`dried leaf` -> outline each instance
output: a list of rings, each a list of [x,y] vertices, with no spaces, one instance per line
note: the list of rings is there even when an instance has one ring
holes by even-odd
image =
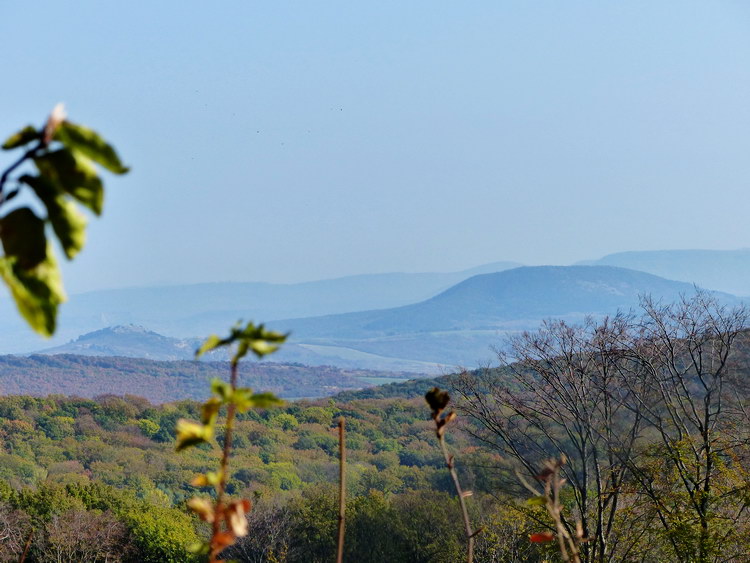
[[[540,533],[529,534],[529,540],[533,543],[544,543],[549,542],[554,540],[554,534],[550,532],[538,532]]]
[[[250,505],[249,501],[243,499],[232,503],[225,509],[224,516],[227,526],[236,537],[241,537],[247,535],[248,531],[248,524],[244,514],[250,509]]]
[[[214,522],[215,516],[214,507],[210,500],[205,498],[193,497],[187,502],[187,506],[203,520],[209,523]]]
[[[437,387],[435,387],[425,394],[425,399],[435,416],[439,415],[446,407],[450,400],[449,394],[445,391],[443,391]]]

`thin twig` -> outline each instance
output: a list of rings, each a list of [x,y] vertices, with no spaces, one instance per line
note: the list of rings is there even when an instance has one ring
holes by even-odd
[[[474,538],[482,530],[481,526],[476,532],[472,530],[465,498],[472,495],[471,491],[462,491],[458,475],[455,469],[454,457],[448,451],[444,438],[447,424],[456,418],[456,413],[451,411],[444,415],[443,414],[450,400],[449,394],[435,387],[424,396],[431,409],[431,416],[435,423],[436,435],[448,469],[454,483],[461,508],[467,543],[467,563],[473,563]]]
[[[471,495],[471,491],[464,492],[461,487],[458,475],[455,469],[454,457],[448,452],[443,435],[438,433],[439,443],[445,459],[446,465],[449,470],[451,476],[456,490],[461,508],[467,542],[467,563],[473,563],[474,538],[476,534],[472,529],[466,504],[465,497]]]
[[[0,179],[0,206],[5,200],[4,187],[12,172],[17,168],[23,164],[26,160],[34,158],[39,150],[46,146],[41,142],[24,153],[1,174]]]

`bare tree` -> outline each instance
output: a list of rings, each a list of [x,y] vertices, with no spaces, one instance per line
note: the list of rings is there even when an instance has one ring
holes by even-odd
[[[239,539],[222,553],[222,557],[235,560],[244,563],[261,563],[274,562],[281,563],[294,559],[294,549],[292,545],[293,524],[291,511],[289,507],[279,502],[267,502],[259,501],[246,516],[251,533]]]
[[[32,530],[30,518],[25,512],[13,509],[8,504],[0,503],[0,562],[18,561],[24,549],[27,538]]]
[[[127,560],[131,548],[126,527],[109,511],[102,513],[73,509],[56,515],[47,523],[38,540],[35,553],[40,560],[58,563],[78,562],[85,563],[115,563]]]
[[[561,521],[568,535],[576,537],[576,520],[581,522],[584,536],[592,540],[582,548],[581,558],[587,561],[605,561],[628,548],[615,533],[622,488],[628,467],[615,450],[631,450],[640,434],[641,418],[611,398],[618,381],[619,365],[626,360],[616,344],[629,325],[630,318],[622,315],[597,323],[589,319],[581,326],[571,326],[561,321],[545,322],[538,332],[527,332],[510,339],[512,363],[502,356],[504,367],[500,370],[485,370],[479,375],[464,373],[454,384],[461,397],[458,407],[475,420],[474,434],[508,458],[514,460],[529,477],[534,477],[546,459],[565,456],[569,462],[560,470],[571,486],[574,509],[572,519]],[[506,485],[517,493],[522,492],[512,473]]]
[[[694,296],[666,306],[649,298],[642,299],[643,314],[627,339],[620,344],[631,360],[631,369],[621,373],[619,402],[641,417],[653,440],[623,458],[627,463],[644,505],[659,521],[676,558],[682,561],[722,561],[742,554],[744,549],[734,541],[748,530],[748,485],[747,466],[750,438],[745,401],[747,397],[747,310],[741,306],[728,308],[706,293],[698,292]]]
[[[619,315],[596,322],[590,319],[581,326],[570,326],[563,322],[547,322],[536,333],[525,333],[510,340],[511,361],[505,361],[502,370],[485,370],[481,375],[464,374],[453,384],[461,396],[460,408],[474,420],[473,433],[499,451],[532,478],[543,459],[566,456],[568,463],[560,469],[572,491],[570,521],[562,521],[566,534],[575,535],[575,520],[580,520],[587,542],[580,547],[582,561],[622,560],[637,557],[656,561],[666,553],[670,559],[684,561],[726,561],[741,553],[737,538],[748,531],[749,479],[746,471],[750,450],[747,370],[747,311],[742,307],[727,308],[705,293],[699,292],[673,305],[663,305],[649,298],[642,299],[640,316]]]

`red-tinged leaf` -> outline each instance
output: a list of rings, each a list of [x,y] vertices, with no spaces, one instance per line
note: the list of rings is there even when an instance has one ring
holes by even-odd
[[[538,532],[540,533],[529,534],[529,540],[533,543],[544,543],[549,542],[554,540],[554,534],[550,532]]]
[[[215,535],[214,535],[211,541],[212,546],[216,549],[222,549],[234,543],[235,537],[229,532],[221,532]]]

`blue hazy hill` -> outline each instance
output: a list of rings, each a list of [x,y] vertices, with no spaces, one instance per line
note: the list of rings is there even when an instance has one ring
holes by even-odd
[[[460,365],[470,367],[486,363],[494,358],[492,346],[502,346],[503,338],[510,333],[536,328],[543,319],[560,318],[572,322],[579,322],[588,315],[601,316],[637,307],[641,296],[646,295],[669,302],[694,292],[694,285],[669,280],[643,272],[607,266],[542,266],[518,268],[495,273],[473,276],[426,300],[406,306],[340,314],[272,321],[269,328],[292,331],[289,341],[273,359],[279,361],[385,370],[436,373],[449,371]],[[50,351],[80,354],[99,353],[155,356],[159,350],[178,355],[189,350],[183,342],[159,340],[158,335],[133,332],[120,336],[117,331],[101,331]],[[728,294],[716,293],[717,298],[727,303],[737,303],[740,299]]]
[[[186,338],[209,334],[226,328],[240,319],[252,319],[266,322],[286,318],[295,318],[392,307],[414,303],[429,298],[463,280],[480,273],[499,271],[519,266],[512,262],[495,262],[459,272],[445,273],[395,273],[362,275],[294,284],[277,284],[257,282],[239,283],[215,283],[104,290],[74,295],[62,306],[58,332],[52,341],[44,343],[19,319],[9,299],[0,300],[0,353],[25,353],[47,346],[61,345],[80,335],[116,325],[140,325],[168,336]]]
[[[638,270],[654,274],[668,279],[693,283],[705,288],[750,297],[750,249],[740,249],[738,250],[672,250],[650,251],[630,251],[611,254],[597,260],[583,262],[580,264],[595,265],[607,265]]]

